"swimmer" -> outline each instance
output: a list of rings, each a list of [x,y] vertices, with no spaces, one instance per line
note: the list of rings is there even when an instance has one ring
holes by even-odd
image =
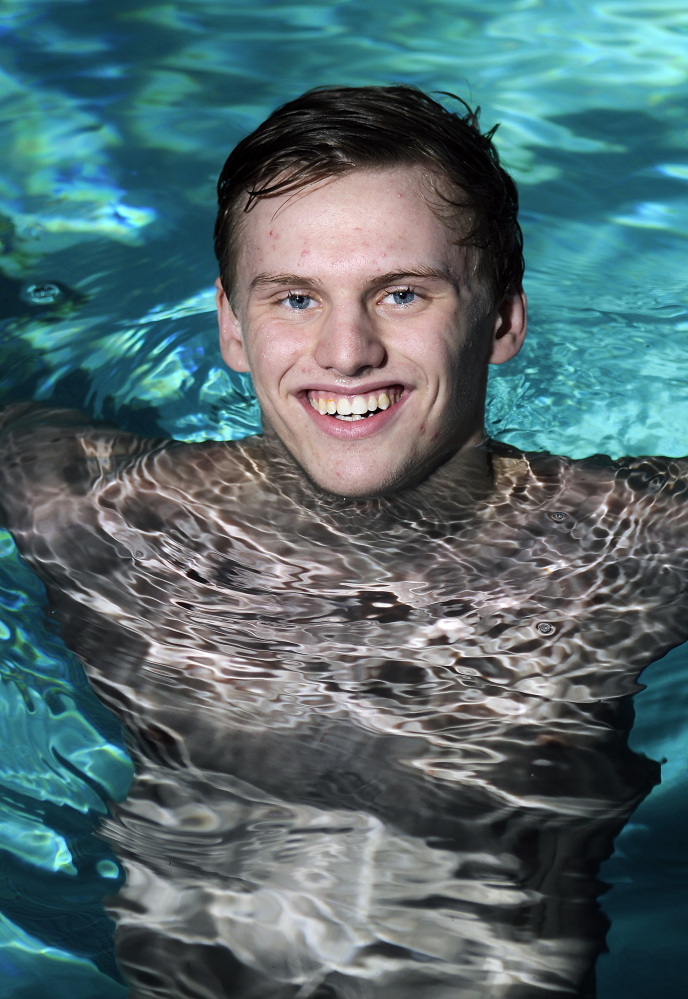
[[[526,453],[485,438],[483,415],[488,365],[506,363],[523,345],[527,319],[516,189],[472,111],[451,110],[411,87],[319,88],[279,109],[230,154],[219,181],[217,302],[222,356],[232,369],[251,373],[263,415],[264,434],[233,442],[186,443],[140,438],[68,412],[22,404],[2,413],[0,507],[24,557],[45,582],[65,640],[79,657],[98,695],[123,721],[137,773],[130,795],[101,826],[126,868],[126,883],[108,905],[116,922],[116,953],[134,999],[592,999],[607,925],[599,907],[598,869],[627,818],[658,779],[658,767],[627,746],[637,675],[646,665],[688,637],[686,462],[662,458],[574,460]]]

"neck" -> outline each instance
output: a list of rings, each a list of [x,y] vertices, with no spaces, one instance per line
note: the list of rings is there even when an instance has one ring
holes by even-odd
[[[421,480],[384,496],[369,498],[352,498],[327,492],[309,478],[277,436],[268,430],[261,443],[266,473],[271,486],[281,493],[287,502],[320,513],[333,515],[340,512],[349,517],[353,514],[376,517],[442,522],[467,519],[495,490],[495,480],[489,444],[481,427],[466,442],[440,462]]]
[[[495,480],[490,448],[483,429],[439,464],[423,479],[411,488],[400,491],[394,499],[398,505],[412,507],[429,514],[434,513],[439,520],[456,518],[474,511],[491,495],[495,488]]]

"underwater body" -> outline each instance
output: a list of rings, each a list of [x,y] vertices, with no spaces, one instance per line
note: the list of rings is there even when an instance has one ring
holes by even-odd
[[[530,342],[520,357],[492,375],[487,416],[489,433],[520,448],[568,455],[687,454],[685,337],[688,327],[685,275],[688,61],[685,4],[671,0],[510,4],[500,0],[383,3],[377,2],[279,4],[200,0],[177,6],[66,0],[6,0],[0,11],[0,125],[3,151],[0,173],[0,381],[2,401],[32,398],[81,409],[143,435],[193,440],[238,438],[259,430],[258,411],[247,380],[225,371],[214,344],[211,236],[216,172],[227,150],[278,104],[317,83],[407,83],[461,94],[481,107],[485,128],[499,121],[498,146],[520,185],[526,241],[531,319]],[[124,875],[116,856],[95,833],[112,799],[125,799],[132,771],[115,717],[101,708],[45,614],[41,582],[21,563],[9,535],[3,531],[0,568],[1,712],[0,996],[15,999],[121,999],[126,993],[116,970],[102,898],[115,892]],[[597,972],[600,997],[683,996],[688,972],[684,943],[688,860],[685,852],[688,658],[685,645],[644,672],[630,742],[636,752],[660,762],[662,779],[617,837],[614,855],[599,875],[612,889],[599,900],[613,922]],[[657,779],[641,759],[637,798]]]
[[[2,441],[2,513],[25,559],[44,581],[67,645],[76,652],[100,698],[123,720],[137,772],[131,791],[101,827],[126,870],[126,883],[108,903],[115,920],[117,956],[133,999],[193,997],[475,997],[595,996],[593,962],[603,947],[607,922],[597,906],[598,868],[627,818],[658,779],[658,767],[627,746],[635,679],[643,666],[687,638],[686,463],[662,459],[573,461],[492,444],[458,478],[450,460],[419,486],[387,499],[354,501],[321,493],[264,438],[202,444],[153,441],[83,424],[77,414],[19,406],[4,412]]]

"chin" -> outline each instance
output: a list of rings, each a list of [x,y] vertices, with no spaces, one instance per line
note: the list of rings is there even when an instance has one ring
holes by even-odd
[[[318,482],[320,489],[329,494],[354,501],[358,500],[362,501],[371,499],[388,497],[399,491],[401,487],[391,486],[386,483],[371,483],[367,484],[353,483],[349,486],[340,482],[336,484],[322,482]]]
[[[351,500],[361,500],[388,497],[397,493],[418,481],[420,475],[410,476],[397,469],[390,469],[382,476],[379,465],[374,469],[355,471],[343,476],[333,469],[324,470],[320,469],[314,470],[304,469],[309,478],[318,488],[327,493]]]

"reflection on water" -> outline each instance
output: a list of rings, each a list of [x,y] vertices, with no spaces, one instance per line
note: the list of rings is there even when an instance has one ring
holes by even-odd
[[[352,502],[320,495],[258,437],[241,444],[159,445],[107,431],[74,438],[69,419],[39,414],[22,422],[3,456],[14,486],[2,503],[23,555],[45,580],[68,644],[80,657],[97,692],[125,723],[137,772],[132,790],[101,827],[126,869],[127,881],[109,906],[117,921],[117,952],[136,999],[198,997],[218,997],[452,997],[593,996],[592,962],[603,947],[606,921],[599,910],[597,871],[625,820],[658,779],[658,766],[627,748],[634,678],[642,666],[685,638],[685,551],[677,542],[685,515],[682,465],[666,462],[572,463],[497,446],[456,475],[449,463],[425,486],[388,501]]]
[[[193,440],[238,438],[259,428],[258,412],[247,380],[226,372],[213,343],[211,247],[214,178],[228,148],[277,104],[318,83],[368,84],[401,81],[458,92],[481,104],[485,126],[502,121],[497,142],[522,187],[532,319],[530,345],[515,362],[493,373],[489,415],[491,433],[519,446],[568,454],[688,453],[685,413],[687,312],[685,276],[688,44],[683,0],[569,0],[429,0],[280,3],[196,0],[177,6],[134,0],[4,0],[0,14],[0,386],[2,401],[32,397],[80,407],[141,433]],[[116,728],[83,688],[76,664],[41,617],[41,588],[20,565],[8,536],[3,534],[0,636],[3,642],[1,735],[4,744],[21,747],[1,756],[3,880],[0,886],[0,960],[15,999],[114,999],[121,996],[99,899],[118,883],[119,872],[91,831],[108,798],[122,798],[130,773]],[[672,833],[681,811],[685,748],[685,650],[650,672],[652,687],[638,699],[642,723],[633,745],[666,762],[662,784],[641,807],[606,876],[617,885],[604,903],[613,916],[612,959],[602,964],[605,996],[682,995],[686,972],[677,931],[685,856]],[[30,285],[64,288],[65,300],[37,306],[24,293]]]

